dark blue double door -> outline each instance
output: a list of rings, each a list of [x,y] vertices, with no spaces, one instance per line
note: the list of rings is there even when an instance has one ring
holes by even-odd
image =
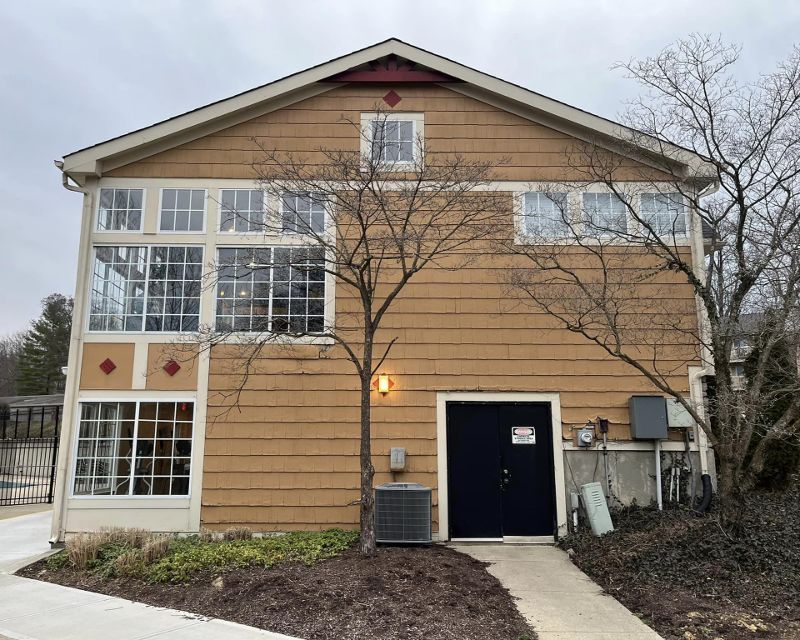
[[[507,536],[533,536],[554,535],[556,525],[551,412],[549,403],[447,403],[448,498],[449,532],[451,538],[501,538]]]

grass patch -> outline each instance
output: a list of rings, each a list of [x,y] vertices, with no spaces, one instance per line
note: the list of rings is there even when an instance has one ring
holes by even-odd
[[[151,583],[172,583],[187,582],[197,573],[206,571],[219,572],[250,566],[271,567],[284,562],[298,562],[308,565],[340,555],[358,540],[358,532],[335,530],[319,532],[295,532],[272,537],[252,538],[240,530],[222,540],[213,540],[206,536],[195,536],[187,538],[172,538],[138,532],[126,535],[124,530],[107,530],[76,537],[68,542],[65,551],[50,557],[47,562],[47,569],[57,571],[70,567],[109,578],[117,576],[135,577]]]

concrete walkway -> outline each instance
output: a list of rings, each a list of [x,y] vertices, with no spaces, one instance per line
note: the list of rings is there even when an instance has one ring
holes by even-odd
[[[603,593],[600,587],[573,565],[566,553],[550,545],[455,544],[454,548],[479,560],[492,563],[488,569],[517,599],[517,607],[534,628],[541,640],[657,640],[661,637],[613,598]]]
[[[122,599],[10,575],[0,575],[0,636],[16,640],[139,640],[145,639],[172,640],[294,640],[286,636],[216,619],[203,617],[176,610],[156,608]]]
[[[51,508],[45,511],[30,513],[7,518],[0,518],[0,573],[11,573],[32,562],[51,553],[51,548],[49,542],[52,513]],[[16,507],[0,507],[0,512],[4,509],[19,509]]]
[[[0,519],[0,640],[142,640],[146,638],[156,640],[297,640],[287,636],[212,618],[207,618],[175,610],[158,608],[118,598],[11,575],[15,570],[51,553],[49,543],[51,511]]]

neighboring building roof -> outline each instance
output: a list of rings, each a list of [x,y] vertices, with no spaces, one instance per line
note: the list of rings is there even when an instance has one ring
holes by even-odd
[[[23,396],[0,397],[0,406],[4,405],[10,408],[18,408],[63,405],[64,394],[54,394],[53,395]]]
[[[352,81],[364,81],[370,72],[377,70],[375,81],[406,82],[421,81],[446,83],[452,89],[485,101],[493,101],[519,115],[584,139],[623,143],[628,152],[642,153],[640,160],[657,159],[683,169],[687,179],[711,182],[717,175],[702,158],[689,150],[664,144],[620,124],[521,87],[396,39],[389,39],[242,93],[66,155],[61,166],[62,171],[79,182],[86,175],[100,175],[109,170],[225,128]],[[400,58],[404,67],[388,66],[384,72],[376,62]]]

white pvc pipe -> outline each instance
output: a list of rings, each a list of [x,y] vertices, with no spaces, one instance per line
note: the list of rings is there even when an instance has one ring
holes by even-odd
[[[660,440],[655,440],[655,457],[656,479],[656,495],[659,512],[663,510],[662,488],[661,469],[661,462],[660,458],[661,448],[661,444]]]

